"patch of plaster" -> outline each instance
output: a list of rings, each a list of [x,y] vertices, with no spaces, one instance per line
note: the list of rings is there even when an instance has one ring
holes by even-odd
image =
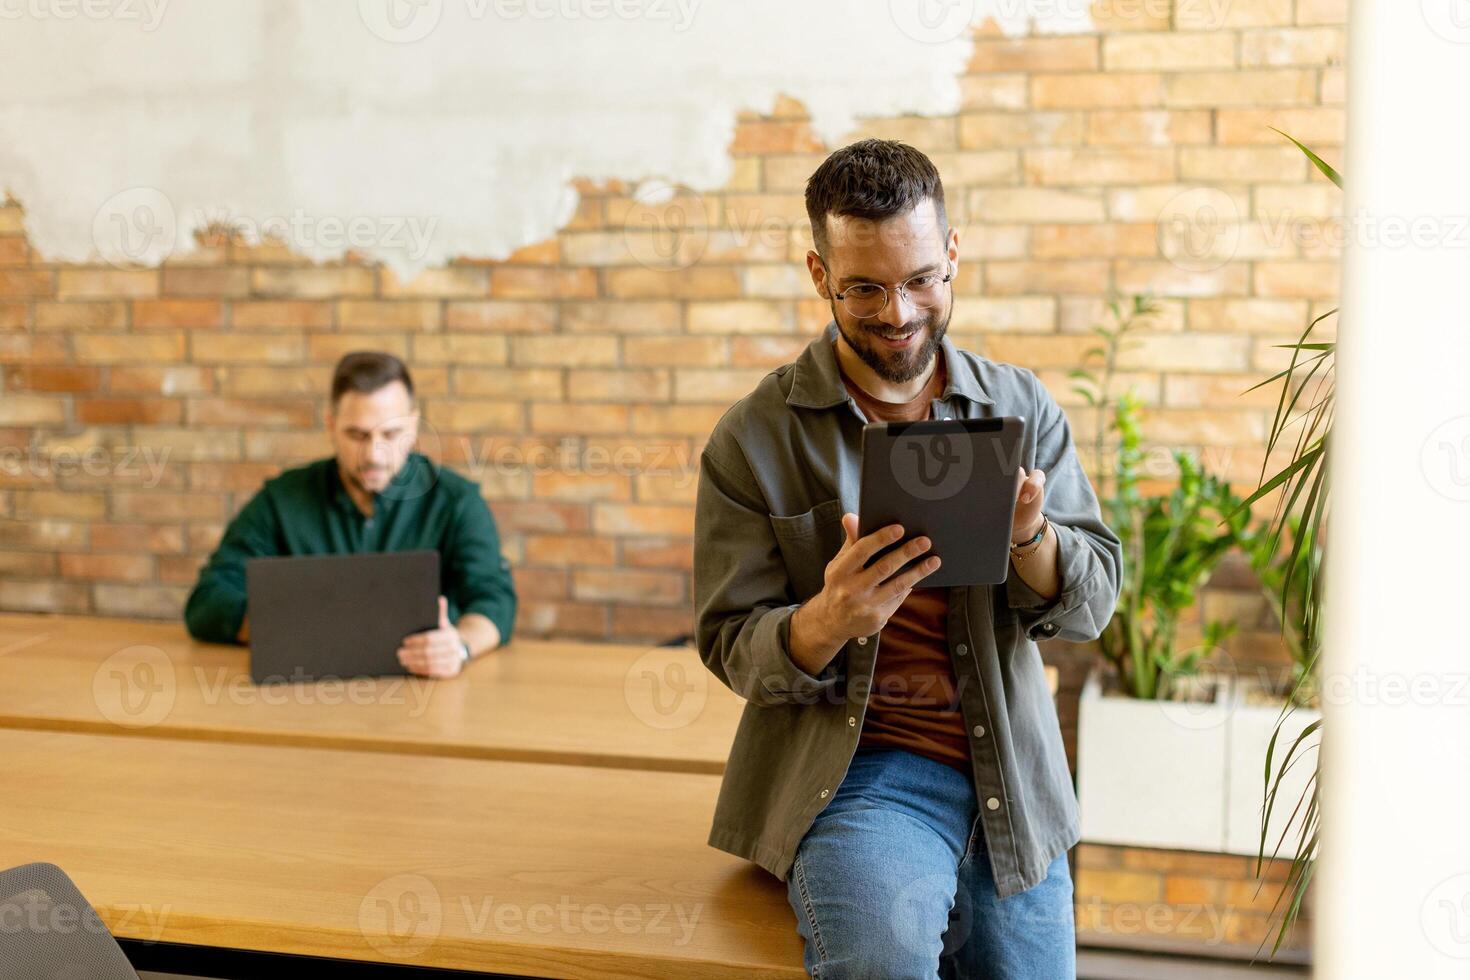
[[[636,181],[653,176],[697,189],[719,188],[730,176],[729,145],[739,110],[768,110],[782,94],[804,103],[819,137],[836,144],[860,116],[953,114],[971,45],[970,27],[991,18],[1009,33],[1088,31],[1087,0],[234,0],[0,0],[0,55],[6,95],[0,106],[0,185],[24,203],[31,242],[50,260],[154,263],[192,247],[194,232],[214,221],[229,222],[251,239],[270,233],[313,260],[337,258],[349,249],[383,261],[403,278],[457,255],[497,258],[553,234],[576,210],[573,177]]]

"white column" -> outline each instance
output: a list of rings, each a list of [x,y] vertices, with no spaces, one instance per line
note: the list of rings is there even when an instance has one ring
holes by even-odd
[[[1333,483],[1336,506],[1330,529],[1324,764],[1324,842],[1317,884],[1316,976],[1336,980],[1470,978],[1470,612],[1470,149],[1470,3],[1465,0],[1354,0],[1350,21],[1346,216],[1352,225],[1344,272]]]

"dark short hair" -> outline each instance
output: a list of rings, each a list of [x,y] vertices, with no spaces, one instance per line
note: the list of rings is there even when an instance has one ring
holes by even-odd
[[[881,220],[910,212],[927,198],[933,201],[942,234],[947,222],[943,185],[937,168],[924,153],[899,141],[866,138],[831,153],[809,178],[805,193],[805,202],[817,252],[825,254],[827,243],[827,215],[836,215]]]
[[[334,407],[343,395],[350,391],[366,394],[373,393],[396,381],[402,383],[411,398],[414,392],[413,384],[406,365],[397,357],[387,352],[371,351],[356,351],[345,354],[338,362],[334,370],[331,385],[331,403]]]

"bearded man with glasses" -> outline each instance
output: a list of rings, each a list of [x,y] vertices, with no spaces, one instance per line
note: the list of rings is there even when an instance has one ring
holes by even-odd
[[[948,225],[941,177],[927,156],[901,143],[867,139],[834,152],[809,179],[805,197],[815,243],[806,260],[816,292],[831,303],[833,320],[795,362],[776,369],[720,419],[702,455],[696,515],[694,579],[699,650],[709,670],[748,702],[727,766],[709,843],[753,861],[785,880],[811,975],[824,978],[979,978],[1066,980],[1075,976],[1072,886],[1065,853],[1078,840],[1078,807],[1036,639],[1095,639],[1111,615],[1119,592],[1121,549],[1076,458],[1066,417],[1032,372],[958,349],[948,337],[960,236]],[[859,538],[856,512],[862,428],[867,422],[1024,416],[1008,581],[996,586],[925,588],[922,580],[939,566],[923,536],[906,541],[867,568],[868,559],[905,537],[896,524]]]

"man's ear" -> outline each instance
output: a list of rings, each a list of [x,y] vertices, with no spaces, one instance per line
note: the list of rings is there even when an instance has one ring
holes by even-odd
[[[814,285],[818,294],[824,299],[831,300],[831,294],[826,277],[826,270],[818,253],[814,250],[809,250],[806,256],[806,263]]]

